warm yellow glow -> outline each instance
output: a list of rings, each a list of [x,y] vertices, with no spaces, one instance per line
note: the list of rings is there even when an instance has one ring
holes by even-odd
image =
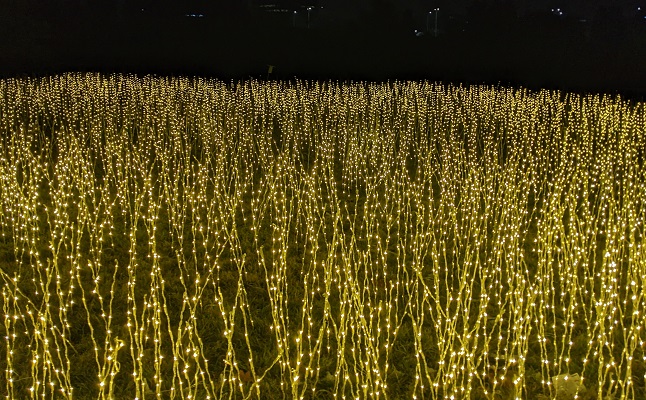
[[[634,373],[646,359],[645,299],[646,261],[642,242],[646,209],[646,122],[644,106],[613,98],[477,86],[464,88],[427,83],[366,84],[258,82],[230,83],[200,79],[68,74],[54,78],[0,80],[0,244],[14,251],[2,260],[3,362],[6,398],[72,398],[76,392],[70,372],[79,356],[73,343],[82,324],[99,374],[94,379],[99,398],[115,398],[117,377],[126,375],[135,385],[132,397],[218,398],[234,393],[260,399],[280,391],[290,398],[303,400],[325,389],[337,398],[493,398],[502,391],[512,398],[536,398],[536,386],[546,395],[557,395],[551,377],[577,372],[591,391],[632,399],[645,378]]]

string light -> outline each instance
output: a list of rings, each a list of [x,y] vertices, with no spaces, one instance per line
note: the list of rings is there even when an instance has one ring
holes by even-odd
[[[262,399],[278,389],[283,397],[306,398],[324,390],[353,398],[491,398],[502,391],[515,399],[557,394],[553,377],[580,375],[588,390],[632,399],[644,392],[643,364],[646,360],[645,297],[646,263],[642,244],[646,198],[644,105],[606,96],[473,86],[467,88],[428,83],[242,82],[126,75],[64,74],[52,78],[0,80],[0,184],[0,244],[12,250],[2,259],[3,362],[6,398],[79,397],[73,373],[81,341],[95,360],[94,397],[220,398],[233,393]],[[135,383],[131,393],[116,383],[123,376]]]

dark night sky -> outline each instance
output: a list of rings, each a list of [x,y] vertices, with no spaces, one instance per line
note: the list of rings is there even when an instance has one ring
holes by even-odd
[[[44,3],[39,0],[5,0],[0,8],[0,72],[2,76],[33,75],[73,71],[126,72],[202,75],[225,78],[267,78],[267,65],[275,65],[271,78],[352,79],[356,80],[415,79],[512,84],[580,90],[618,91],[643,94],[646,88],[646,0],[278,0],[56,0]]]

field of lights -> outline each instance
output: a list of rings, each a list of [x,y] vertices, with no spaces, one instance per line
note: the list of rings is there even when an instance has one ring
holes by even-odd
[[[75,73],[43,78],[0,80],[0,267],[3,321],[0,325],[0,396],[13,399],[646,399],[646,251],[643,240],[646,211],[646,105],[617,97],[483,86],[463,87],[426,82],[356,83],[326,82],[226,82],[205,79]]]

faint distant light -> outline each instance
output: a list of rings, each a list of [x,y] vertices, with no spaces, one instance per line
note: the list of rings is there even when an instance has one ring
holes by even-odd
[[[199,18],[201,18],[205,16],[202,14],[185,14],[186,17]]]
[[[557,8],[552,8],[551,10],[552,14],[560,17],[565,16],[565,13],[561,10],[563,9]]]

